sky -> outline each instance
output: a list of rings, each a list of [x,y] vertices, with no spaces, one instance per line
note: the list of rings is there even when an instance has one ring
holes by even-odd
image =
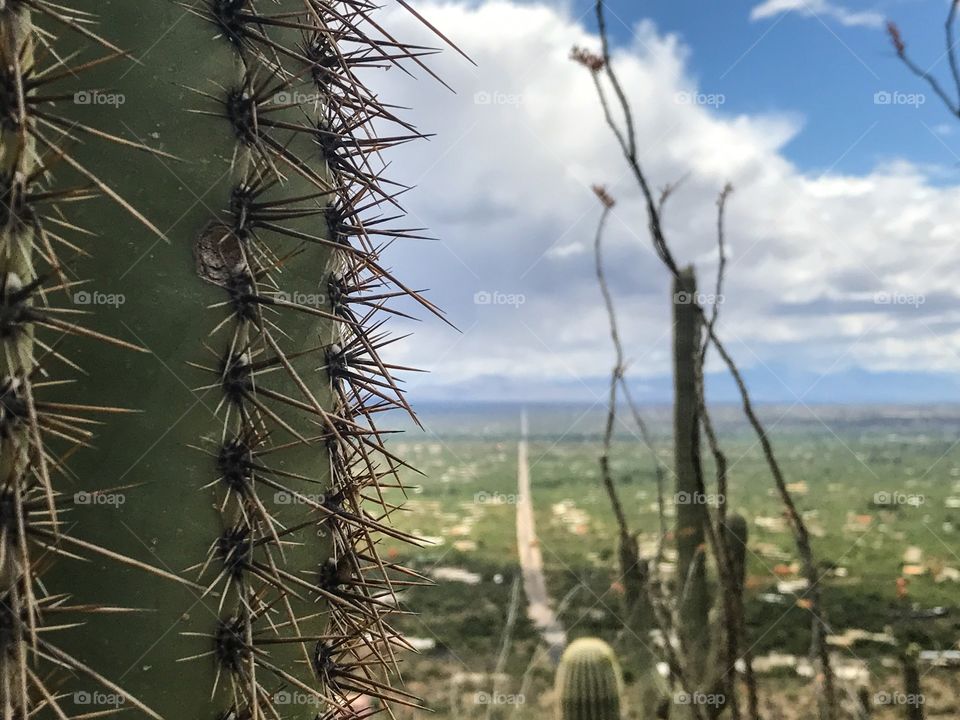
[[[735,185],[727,216],[728,269],[719,329],[761,401],[796,403],[921,403],[960,400],[960,265],[955,241],[960,233],[960,121],[897,59],[884,30],[887,19],[896,21],[916,63],[951,86],[942,29],[948,0],[866,2],[822,0],[608,0],[615,66],[634,109],[642,164],[654,187],[681,181],[665,209],[666,234],[678,258],[696,267],[702,288],[713,285],[716,268],[716,196],[727,181]],[[475,67],[451,51],[429,61],[456,93],[427,78],[386,71],[370,78],[383,99],[399,106],[430,139],[392,152],[392,177],[417,187],[403,197],[412,225],[428,227],[437,241],[405,241],[386,250],[387,262],[413,287],[424,288],[458,330],[433,320],[394,323],[395,331],[415,333],[393,349],[393,359],[429,371],[407,379],[411,396],[423,400],[601,400],[613,360],[607,324],[594,273],[592,244],[601,209],[589,186],[603,183],[617,200],[604,240],[606,268],[618,309],[632,387],[644,402],[670,399],[670,291],[668,278],[651,249],[641,197],[603,120],[589,73],[569,60],[570,47],[599,48],[591,1],[458,0],[418,3],[417,8],[473,58]],[[399,7],[385,21],[399,37],[435,44]],[[733,400],[733,388],[715,357],[709,364],[708,394],[715,401]]]

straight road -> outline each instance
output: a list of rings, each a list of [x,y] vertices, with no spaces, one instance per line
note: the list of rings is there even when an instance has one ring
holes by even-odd
[[[521,419],[521,435],[518,446],[517,542],[524,589],[528,602],[527,614],[549,648],[549,654],[554,663],[558,662],[567,641],[566,632],[556,616],[546,587],[541,549],[536,534],[532,500],[528,454],[528,422],[525,411]]]

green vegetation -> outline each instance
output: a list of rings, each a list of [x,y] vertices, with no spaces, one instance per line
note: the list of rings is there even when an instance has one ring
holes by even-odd
[[[882,634],[905,604],[926,608],[955,606],[959,588],[946,569],[960,566],[954,552],[960,527],[960,509],[947,499],[960,495],[960,449],[954,445],[960,430],[960,414],[955,410],[934,411],[927,420],[913,413],[815,409],[823,423],[808,413],[768,407],[762,411],[776,431],[787,475],[812,531],[824,578],[824,600],[834,635],[853,628]],[[517,574],[515,527],[516,416],[478,412],[475,418],[436,416],[425,414],[428,427],[442,418],[451,435],[425,437],[412,432],[394,443],[427,477],[407,476],[408,483],[417,485],[399,526],[429,532],[439,544],[412,553],[395,545],[396,555],[427,575],[439,568],[459,568],[478,574],[477,585],[441,580],[436,588],[414,588],[404,596],[405,606],[418,612],[399,624],[406,634],[438,641],[414,667],[427,668],[431,659],[443,659],[450,673],[491,671],[506,616],[511,581]],[[600,443],[601,413],[572,408],[531,409],[531,470],[537,528],[551,594],[556,602],[568,598],[559,615],[573,637],[600,636],[616,647],[629,692],[639,692],[635,639],[623,633],[615,525],[600,481],[596,458]],[[719,430],[729,448],[731,505],[748,520],[745,594],[748,631],[756,658],[775,652],[806,656],[810,641],[809,612],[803,607],[802,591],[778,593],[778,583],[798,581],[795,548],[758,448],[731,408],[718,408]],[[650,551],[657,530],[655,475],[650,459],[639,442],[619,436],[612,451],[613,469],[633,527],[643,529],[640,544]],[[926,649],[949,649],[960,637],[960,621],[950,614],[945,618],[910,624],[910,638]],[[866,660],[871,671],[882,675],[890,670],[880,661],[896,657],[895,649],[869,638],[854,638],[848,647],[833,648],[840,661]],[[506,673],[521,678],[535,654],[537,636],[522,616],[515,633]],[[911,545],[920,550],[923,573],[909,579],[906,599],[897,599],[904,554]],[[669,409],[654,409],[651,414],[662,459],[669,464],[672,453],[666,432]],[[549,672],[538,664],[530,682],[548,696]],[[792,669],[778,672],[783,683],[796,676]],[[446,707],[445,693],[439,693],[438,709]],[[713,477],[708,458],[704,476]],[[418,670],[406,676],[419,680]]]

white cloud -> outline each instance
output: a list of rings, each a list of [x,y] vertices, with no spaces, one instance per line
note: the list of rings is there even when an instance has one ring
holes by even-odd
[[[819,16],[833,19],[846,26],[880,27],[886,19],[882,14],[870,11],[852,11],[827,0],[766,0],[753,8],[750,15],[752,20],[765,19],[789,12],[796,12],[809,16]]]
[[[455,96],[433,82],[391,72],[380,78],[382,98],[413,109],[412,118],[423,131],[439,133],[430,143],[409,144],[391,155],[399,180],[418,186],[404,198],[416,226],[427,225],[442,242],[397,245],[387,258],[412,286],[426,288],[463,332],[459,334],[434,321],[416,324],[414,337],[395,350],[399,362],[421,365],[433,374],[410,379],[412,385],[470,383],[489,376],[576,383],[608,373],[611,360],[607,327],[594,277],[592,243],[600,208],[588,186],[605,182],[619,201],[607,237],[607,262],[634,377],[650,377],[669,370],[669,288],[662,267],[650,249],[642,203],[603,120],[589,73],[567,59],[572,45],[596,47],[598,40],[564,10],[497,0],[471,7],[450,2],[425,6],[423,12],[478,62],[476,69],[449,53],[434,66],[458,92]],[[686,178],[666,209],[667,230],[677,256],[697,264],[703,286],[711,286],[715,263],[715,197],[729,179],[738,188],[729,205],[728,233],[731,255],[722,329],[743,364],[791,365],[824,373],[849,367],[914,370],[960,368],[960,266],[952,262],[960,226],[960,188],[934,185],[924,170],[900,161],[861,176],[803,173],[784,157],[781,148],[802,129],[795,117],[784,115],[726,115],[699,104],[676,101],[680,93],[715,93],[717,88],[698,88],[685,71],[685,50],[677,39],[643,23],[632,47],[618,51],[615,62],[634,107],[643,163],[654,185]],[[400,37],[420,36],[399,10],[392,21]]]

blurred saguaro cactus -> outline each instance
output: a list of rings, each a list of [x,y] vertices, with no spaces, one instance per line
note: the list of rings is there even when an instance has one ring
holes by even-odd
[[[706,500],[701,482],[700,455],[700,420],[698,414],[697,366],[702,326],[697,299],[697,284],[693,267],[682,269],[673,286],[674,438],[675,502],[676,506],[675,535],[678,555],[677,570],[677,590],[680,620],[680,631],[689,659],[691,681],[697,683],[705,674],[709,644],[709,634],[705,633],[711,604],[707,580],[705,546]]]

